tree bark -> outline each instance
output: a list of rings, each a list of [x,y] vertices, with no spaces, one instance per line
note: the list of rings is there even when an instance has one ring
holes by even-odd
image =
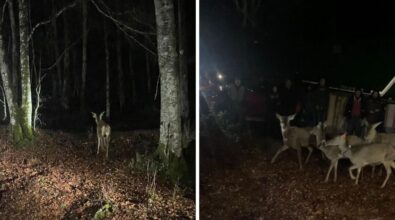
[[[183,142],[183,146],[186,146],[190,140],[190,122],[189,113],[188,78],[188,71],[187,60],[186,53],[187,55],[186,46],[186,42],[185,29],[184,22],[186,18],[184,11],[185,10],[184,5],[185,1],[181,0],[178,0],[178,50],[179,60],[180,82],[180,94],[181,114],[182,124]]]
[[[159,152],[168,158],[171,153],[177,157],[181,157],[182,146],[181,135],[181,115],[179,83],[178,64],[176,34],[174,10],[173,0],[154,0],[155,5],[155,9],[157,29],[157,36],[158,58],[160,77],[161,106],[160,121],[160,129]]]
[[[57,20],[55,15],[56,13],[56,7],[55,2],[56,1],[52,0],[52,16],[51,23],[53,31],[53,44],[55,56],[55,60],[58,59],[60,53],[59,52],[58,37],[57,24]],[[62,87],[62,78],[61,62],[57,62],[56,65],[56,74],[55,81],[56,89],[54,90],[55,94],[53,94],[55,99],[61,95]]]
[[[124,83],[124,75],[122,65],[122,58],[121,39],[120,32],[121,31],[117,30],[117,43],[116,47],[117,59],[118,80],[118,90],[120,110],[122,113],[124,106],[125,102]]]
[[[19,62],[17,44],[18,44],[17,33],[15,18],[13,2],[13,0],[8,0],[8,5],[10,21],[11,28],[12,46],[12,87],[14,91],[15,96],[18,97],[19,92],[18,81],[18,76],[19,70],[18,72]]]
[[[73,92],[72,94],[77,97],[78,97],[80,89],[79,88],[80,84],[81,84],[79,80],[81,77],[79,73],[79,66],[76,64],[78,63],[77,60],[78,60],[77,53],[74,49],[71,54],[72,59],[73,77]]]
[[[9,81],[12,79],[10,73],[9,67],[7,63],[6,62],[5,55],[3,38],[2,25],[0,25],[0,68],[3,86],[5,93],[8,108],[10,120],[10,125],[9,123],[11,134],[13,134],[13,138],[14,140],[17,138],[14,134],[21,133],[17,126],[16,118],[16,107],[17,109],[16,102],[16,98],[14,95],[14,91],[12,88],[12,83]],[[17,136],[20,137],[20,135]]]
[[[82,75],[81,79],[80,102],[80,106],[81,110],[85,110],[85,95],[86,83],[87,63],[87,34],[88,36],[87,29],[87,12],[88,14],[87,5],[87,0],[82,0],[82,15],[83,19],[82,28],[83,35],[82,44],[82,71],[81,75]]]
[[[28,38],[29,34],[28,29],[28,7],[27,0],[19,0],[19,19],[20,41],[20,56],[21,72],[21,76],[22,90],[21,88],[22,98],[20,112],[20,117],[22,129],[24,135],[24,139],[31,139],[33,134],[32,125],[32,104],[30,67],[29,48]]]
[[[105,19],[103,23],[104,34],[104,38],[105,54],[106,75],[106,115],[107,119],[110,119],[111,104],[110,97],[110,67],[108,41],[108,34],[107,27]]]
[[[149,102],[149,105],[151,105],[153,104],[153,99],[151,85],[151,63],[150,61],[148,52],[145,53],[146,67],[146,82],[147,94]],[[151,107],[153,106],[149,106]]]
[[[133,68],[133,52],[134,51],[130,50],[129,55],[129,72],[131,80],[131,90],[132,94],[131,99],[133,100],[131,100],[133,107],[136,104],[137,100],[136,82],[135,75]]]
[[[64,54],[64,63],[63,68],[64,66],[63,79],[62,85],[61,100],[62,105],[67,111],[69,108],[69,88],[70,68],[70,54],[69,49],[66,49],[65,53]],[[63,19],[64,27],[63,25],[64,32],[64,36],[65,48],[68,48],[70,43],[68,25],[67,17],[65,12],[63,15]]]

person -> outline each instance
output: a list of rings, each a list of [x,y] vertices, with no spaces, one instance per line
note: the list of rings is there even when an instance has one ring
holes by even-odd
[[[266,121],[267,121],[265,129],[269,135],[277,137],[281,137],[281,133],[279,133],[280,129],[278,128],[279,124],[276,118],[275,114],[279,111],[280,107],[280,95],[278,91],[278,88],[275,84],[268,96],[266,104],[267,108],[266,113]]]
[[[313,97],[314,106],[315,110],[313,114],[315,114],[314,117],[314,124],[318,124],[320,122],[325,122],[326,120],[328,108],[329,98],[329,91],[326,85],[326,81],[325,78],[321,78],[319,83],[319,87],[317,89],[314,93],[314,99]]]
[[[358,136],[362,136],[362,127],[361,123],[365,113],[365,102],[362,96],[362,93],[360,89],[356,89],[353,96],[349,98],[349,99],[346,106],[345,116],[347,119],[347,133],[351,135],[354,134]]]
[[[369,124],[373,124],[378,122],[383,121],[384,115],[384,111],[380,95],[378,91],[373,91],[371,95],[367,101],[366,106],[366,118]]]
[[[296,113],[300,110],[299,99],[298,94],[295,88],[293,87],[292,82],[289,78],[285,82],[285,86],[283,90],[281,91],[280,96],[280,107],[278,113],[281,115],[285,116],[292,115]]]
[[[308,85],[306,93],[303,99],[302,117],[303,121],[303,125],[311,127],[317,124],[316,122],[315,124],[315,116],[316,112],[314,108],[314,99],[315,91],[313,91],[313,89],[311,85]]]
[[[230,87],[229,92],[229,96],[231,103],[231,107],[232,107],[231,111],[233,111],[235,117],[236,123],[242,123],[243,119],[243,106],[245,98],[245,88],[241,83],[241,79],[236,77],[233,84]]]

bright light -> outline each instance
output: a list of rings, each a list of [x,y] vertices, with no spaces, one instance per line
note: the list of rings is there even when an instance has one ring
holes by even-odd
[[[221,84],[219,87],[220,92],[221,91],[223,91],[223,86]]]
[[[223,80],[224,76],[220,73],[218,73],[217,76],[219,80]]]

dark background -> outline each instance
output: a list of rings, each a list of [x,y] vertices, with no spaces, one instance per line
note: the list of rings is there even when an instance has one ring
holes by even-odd
[[[255,25],[242,26],[242,16],[238,12],[233,1],[225,0],[201,0],[200,7],[200,60],[202,72],[215,70],[221,71],[230,76],[240,76],[245,79],[259,77],[279,79],[286,78],[316,80],[323,76],[329,80],[329,84],[337,86],[344,85],[355,87],[364,87],[368,89],[382,89],[395,74],[395,19],[394,6],[386,1],[371,1],[366,3],[361,1],[333,1],[325,0],[321,1],[305,0],[264,0],[255,19]]]
[[[33,42],[30,56],[32,69],[34,62],[37,68],[41,68],[46,76],[43,82],[42,93],[43,104],[40,113],[42,123],[38,125],[43,128],[77,130],[85,130],[94,124],[92,117],[90,112],[101,112],[105,110],[106,93],[105,89],[106,77],[103,21],[105,21],[108,33],[108,39],[110,63],[111,105],[111,118],[107,119],[117,130],[136,129],[159,129],[160,91],[154,100],[159,73],[157,56],[149,53],[134,41],[121,32],[121,51],[126,103],[122,112],[119,108],[118,93],[118,76],[116,46],[117,34],[118,29],[114,23],[99,12],[89,0],[87,6],[88,13],[87,24],[88,29],[87,44],[86,110],[81,112],[79,95],[70,95],[70,109],[66,110],[61,107],[60,98],[52,95],[52,79],[56,74],[56,67],[45,70],[54,64],[57,58],[54,54],[54,31],[51,24],[43,25],[36,29],[33,36]],[[96,2],[103,11],[108,7],[115,18],[132,28],[147,32],[156,33],[156,26],[154,1],[139,0],[129,1],[125,0],[103,1],[97,0]],[[70,44],[76,43],[69,48],[70,54],[70,87],[72,90],[74,84],[73,75],[78,77],[77,82],[80,86],[82,66],[82,14],[81,1],[76,0],[76,6],[65,11],[69,28]],[[182,9],[185,14],[184,24],[185,52],[187,58],[188,72],[190,115],[193,120],[195,112],[195,1],[186,1]],[[57,12],[67,5],[71,4],[74,0],[53,1],[49,0],[31,0],[29,4],[29,10],[32,28],[38,23],[49,19],[52,15],[52,7]],[[155,53],[157,54],[156,35],[150,35],[146,37],[140,34],[128,33],[135,39]],[[7,56],[11,60],[11,31],[9,23],[8,10],[6,10],[3,32]],[[56,20],[57,25],[59,53],[63,52],[69,45],[65,45],[62,14]],[[133,76],[136,83],[136,103],[132,103],[132,84]],[[178,28],[178,1],[174,1],[175,5],[176,28]],[[18,24],[18,8],[15,2],[14,11]],[[146,60],[148,56],[149,62],[149,72],[147,69]],[[63,57],[59,62],[63,72]],[[129,64],[129,56],[132,56],[131,68]],[[35,77],[32,70],[32,79],[34,84]],[[147,89],[149,83],[151,90]],[[41,57],[41,66],[39,62]]]

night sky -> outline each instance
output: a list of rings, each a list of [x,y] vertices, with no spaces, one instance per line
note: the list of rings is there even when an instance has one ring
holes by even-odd
[[[302,79],[316,80],[323,76],[329,79],[329,83],[337,86],[344,85],[374,89],[382,89],[395,73],[395,13],[393,13],[393,5],[383,2],[376,2],[365,3],[358,1],[343,1],[283,0],[264,0],[254,20],[255,25],[242,26],[242,17],[231,0],[202,0],[200,10],[200,55],[201,71],[207,71],[218,70],[232,76],[238,75],[245,79],[249,79],[259,76],[269,79],[280,79],[287,77]]]

